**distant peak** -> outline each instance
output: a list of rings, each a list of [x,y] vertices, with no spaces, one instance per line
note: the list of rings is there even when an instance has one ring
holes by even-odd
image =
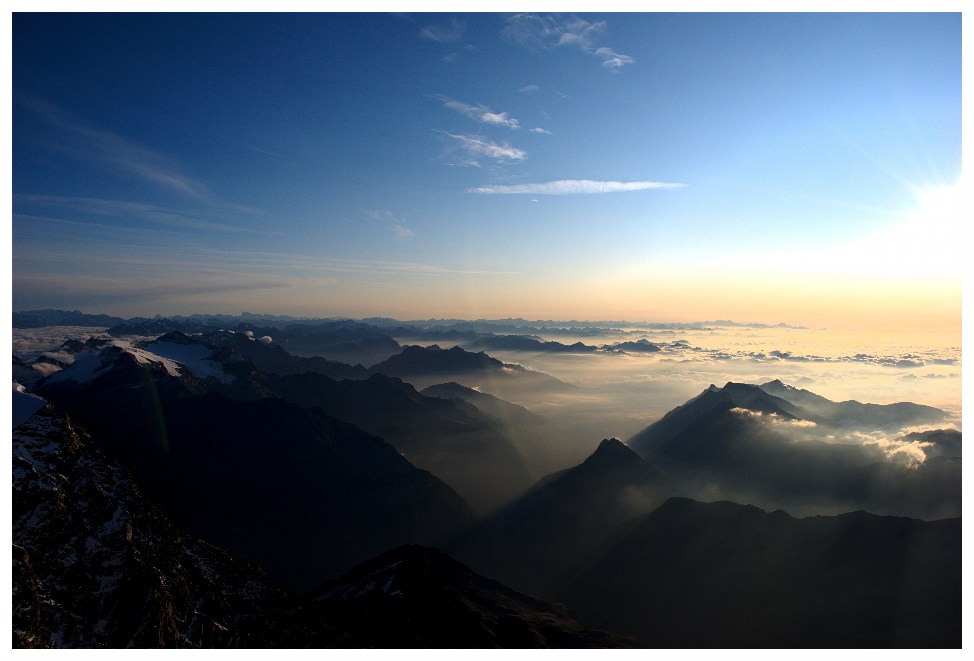
[[[611,438],[602,440],[595,452],[586,459],[585,464],[596,463],[600,463],[608,461],[615,462],[620,462],[643,461],[637,454],[622,442],[615,438]]]

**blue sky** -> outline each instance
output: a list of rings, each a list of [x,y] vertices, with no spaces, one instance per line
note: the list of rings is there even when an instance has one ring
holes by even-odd
[[[880,319],[917,315],[960,319],[960,279],[955,197],[961,162],[961,19],[959,14],[715,14],[19,15],[13,19],[13,308],[63,307],[121,314],[258,311],[304,315],[682,319],[725,317],[813,324],[869,313]]]

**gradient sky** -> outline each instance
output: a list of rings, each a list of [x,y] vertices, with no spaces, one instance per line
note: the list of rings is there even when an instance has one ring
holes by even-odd
[[[961,15],[955,14],[723,14],[13,15],[13,309],[62,308],[129,315],[245,311],[317,316],[478,317],[673,320],[727,319],[817,325],[913,323],[960,325]]]

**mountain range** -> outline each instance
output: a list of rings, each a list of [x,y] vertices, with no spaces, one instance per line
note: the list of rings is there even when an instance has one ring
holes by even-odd
[[[961,432],[947,428],[944,411],[907,402],[888,405],[838,402],[781,383],[712,385],[624,442],[613,438],[591,443],[581,459],[567,461],[557,422],[530,410],[539,392],[573,394],[575,386],[479,352],[406,345],[368,367],[318,355],[297,356],[270,334],[276,327],[215,328],[203,319],[185,319],[205,328],[138,339],[127,333],[67,341],[55,351],[15,357],[15,373],[30,377],[13,390],[13,626],[15,647],[955,647],[961,646]],[[370,335],[354,324],[300,323],[311,343]]]
[[[47,403],[13,432],[13,646],[20,648],[63,647],[190,647],[272,648],[339,647],[633,647],[635,640],[583,627],[563,605],[524,595],[475,573],[433,548],[402,545],[354,568],[303,599],[280,588],[257,565],[236,560],[218,548],[183,533],[144,496],[129,472],[96,448],[89,436]]]
[[[898,426],[944,421],[944,411],[914,404],[864,405],[857,402],[834,403],[822,397],[773,383],[767,389],[795,398],[793,402],[767,392],[764,386],[730,383],[722,387],[712,386],[631,438],[628,445],[670,478],[680,494],[702,500],[727,499],[800,514],[839,513],[862,508],[875,513],[930,519],[961,516],[961,465],[959,441],[934,452],[925,450],[916,441],[900,438],[842,442],[843,432],[854,434],[861,424],[897,420]],[[945,448],[956,448],[956,456],[945,456]]]

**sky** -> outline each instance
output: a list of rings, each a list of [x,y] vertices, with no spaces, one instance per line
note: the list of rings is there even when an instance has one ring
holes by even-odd
[[[14,14],[12,21],[12,309],[59,308],[122,315],[259,312],[303,316],[688,320],[712,319],[838,327],[957,328],[961,317],[961,17],[960,13],[320,14]]]

